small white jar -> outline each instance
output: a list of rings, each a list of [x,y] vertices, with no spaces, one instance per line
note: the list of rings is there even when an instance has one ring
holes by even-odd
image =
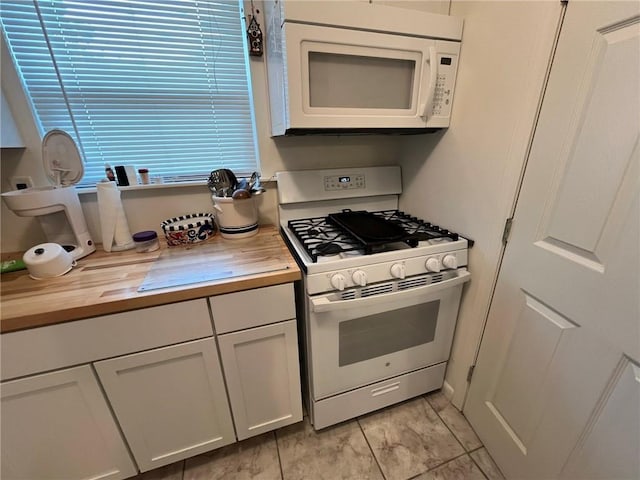
[[[136,250],[138,253],[142,253],[151,252],[159,249],[159,242],[157,233],[154,231],[143,231],[135,233],[132,237],[135,243]]]

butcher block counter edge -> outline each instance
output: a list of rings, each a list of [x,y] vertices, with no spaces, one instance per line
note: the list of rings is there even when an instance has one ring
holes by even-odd
[[[154,252],[138,253],[134,250],[106,253],[100,248],[92,254],[78,261],[78,265],[69,273],[61,277],[37,281],[30,278],[26,270],[1,275],[0,307],[1,316],[0,329],[3,333],[161,305],[291,282],[301,279],[301,272],[284,243],[276,227],[262,225],[258,234],[251,238],[228,240],[218,235],[206,242],[207,256],[202,258],[217,268],[222,268],[232,264],[241,269],[243,261],[254,266],[264,263],[267,267],[277,262],[278,268],[268,272],[229,277],[211,281],[164,288],[141,293],[137,291],[157,258],[168,249],[164,238],[160,238],[161,248]],[[194,261],[197,257],[199,246],[194,246],[189,254]]]

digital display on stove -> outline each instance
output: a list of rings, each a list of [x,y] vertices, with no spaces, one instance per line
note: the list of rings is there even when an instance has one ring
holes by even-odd
[[[324,189],[327,191],[343,191],[353,189],[365,189],[365,178],[363,174],[354,174],[352,175],[333,175],[324,177]]]

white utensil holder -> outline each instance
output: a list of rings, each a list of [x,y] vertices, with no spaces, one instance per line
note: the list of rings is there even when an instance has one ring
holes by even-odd
[[[229,197],[218,197],[214,195],[212,197],[214,205],[216,222],[221,235],[225,238],[232,239],[246,238],[258,234],[258,211],[254,198],[242,199],[233,199]]]

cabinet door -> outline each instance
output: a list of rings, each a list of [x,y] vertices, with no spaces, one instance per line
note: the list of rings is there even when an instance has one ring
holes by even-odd
[[[2,383],[1,424],[2,457],[1,479],[6,480],[23,479],[94,479],[122,479],[135,475],[137,472],[90,366],[82,366]]]
[[[302,411],[296,326],[295,320],[223,335],[218,337],[238,439],[240,440],[302,420]]]
[[[145,471],[235,442],[234,431],[214,339],[213,337],[98,362],[95,367],[114,411],[141,471]]]

